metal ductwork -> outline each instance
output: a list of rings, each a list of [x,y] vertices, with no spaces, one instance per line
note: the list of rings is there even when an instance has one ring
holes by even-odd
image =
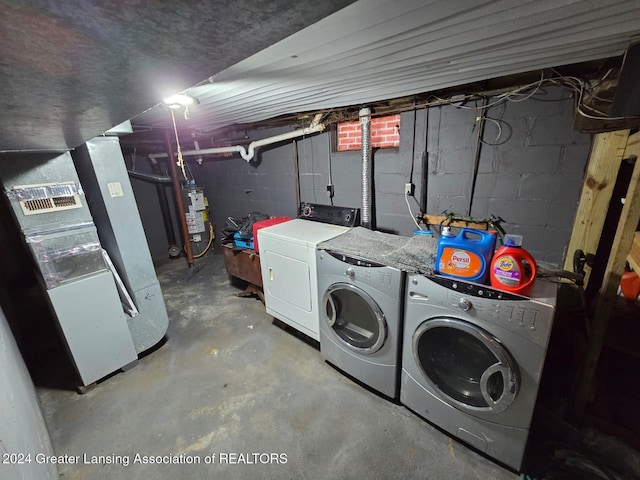
[[[362,198],[361,225],[366,228],[373,229],[371,216],[372,204],[372,193],[371,189],[372,183],[372,162],[371,131],[370,127],[371,119],[371,112],[369,108],[362,108],[359,112],[361,127],[362,163]]]

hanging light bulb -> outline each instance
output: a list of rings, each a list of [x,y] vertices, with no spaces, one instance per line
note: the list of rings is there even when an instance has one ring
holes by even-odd
[[[185,94],[177,94],[168,97],[164,99],[162,103],[166,108],[174,110],[184,107],[187,108],[192,105],[195,105],[199,103],[198,99],[192,96]]]

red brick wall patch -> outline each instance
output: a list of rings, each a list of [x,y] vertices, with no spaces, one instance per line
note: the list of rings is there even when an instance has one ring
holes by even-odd
[[[377,148],[395,148],[399,147],[400,139],[399,133],[400,121],[400,114],[388,116],[372,118],[371,123],[371,139],[372,147]],[[361,129],[360,120],[351,122],[343,122],[338,124],[337,133],[337,151],[361,150]]]

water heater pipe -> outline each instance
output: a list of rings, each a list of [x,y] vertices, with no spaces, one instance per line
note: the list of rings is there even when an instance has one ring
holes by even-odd
[[[361,127],[362,164],[362,200],[361,223],[364,228],[372,229],[371,211],[372,199],[371,187],[372,181],[372,176],[371,155],[372,157],[370,124],[371,120],[371,112],[369,108],[362,108],[359,112]]]
[[[152,174],[148,173],[138,172],[127,170],[128,175],[133,178],[135,178],[153,183],[162,184],[168,184],[172,182],[171,176],[167,176],[158,174]]]
[[[168,161],[169,167],[173,184],[174,198],[176,205],[176,212],[180,221],[180,225],[183,238],[184,247],[189,268],[194,265],[194,260],[188,228],[185,215],[185,210],[180,182],[178,174],[178,170],[176,162],[172,161]],[[172,138],[170,133],[168,130],[165,134],[165,140],[168,154],[172,159],[174,156]]]
[[[256,148],[307,135],[313,133],[321,132],[327,127],[322,123],[318,123],[322,115],[318,114],[311,123],[309,127],[307,127],[282,134],[251,142],[246,148],[240,145],[224,147],[216,147],[204,149],[187,150],[182,152],[183,156],[205,155],[209,154],[228,153],[239,153],[242,158],[249,163],[254,157]],[[155,153],[148,156],[150,158],[163,158],[169,155],[166,153]]]

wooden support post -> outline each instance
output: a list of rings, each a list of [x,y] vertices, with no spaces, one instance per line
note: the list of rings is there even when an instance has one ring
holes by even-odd
[[[624,268],[625,262],[632,246],[637,226],[640,220],[640,160],[636,160],[630,183],[607,265],[602,286],[597,299],[588,342],[586,357],[578,382],[575,395],[575,415],[578,420],[582,420],[587,404],[591,398],[595,382],[596,371],[603,346],[605,342],[609,320],[617,299],[617,291]]]
[[[627,260],[631,267],[636,273],[640,274],[640,232],[636,232],[634,238],[633,243],[628,256]]]
[[[602,133],[595,136],[579,204],[565,261],[564,269],[573,271],[573,253],[580,248],[585,254],[595,254],[597,249],[620,166],[625,154],[625,150],[629,136],[629,129],[612,132]],[[591,270],[587,270],[585,280],[585,285]]]
[[[629,136],[627,144],[625,149],[624,158],[640,157],[640,130],[632,135]]]

